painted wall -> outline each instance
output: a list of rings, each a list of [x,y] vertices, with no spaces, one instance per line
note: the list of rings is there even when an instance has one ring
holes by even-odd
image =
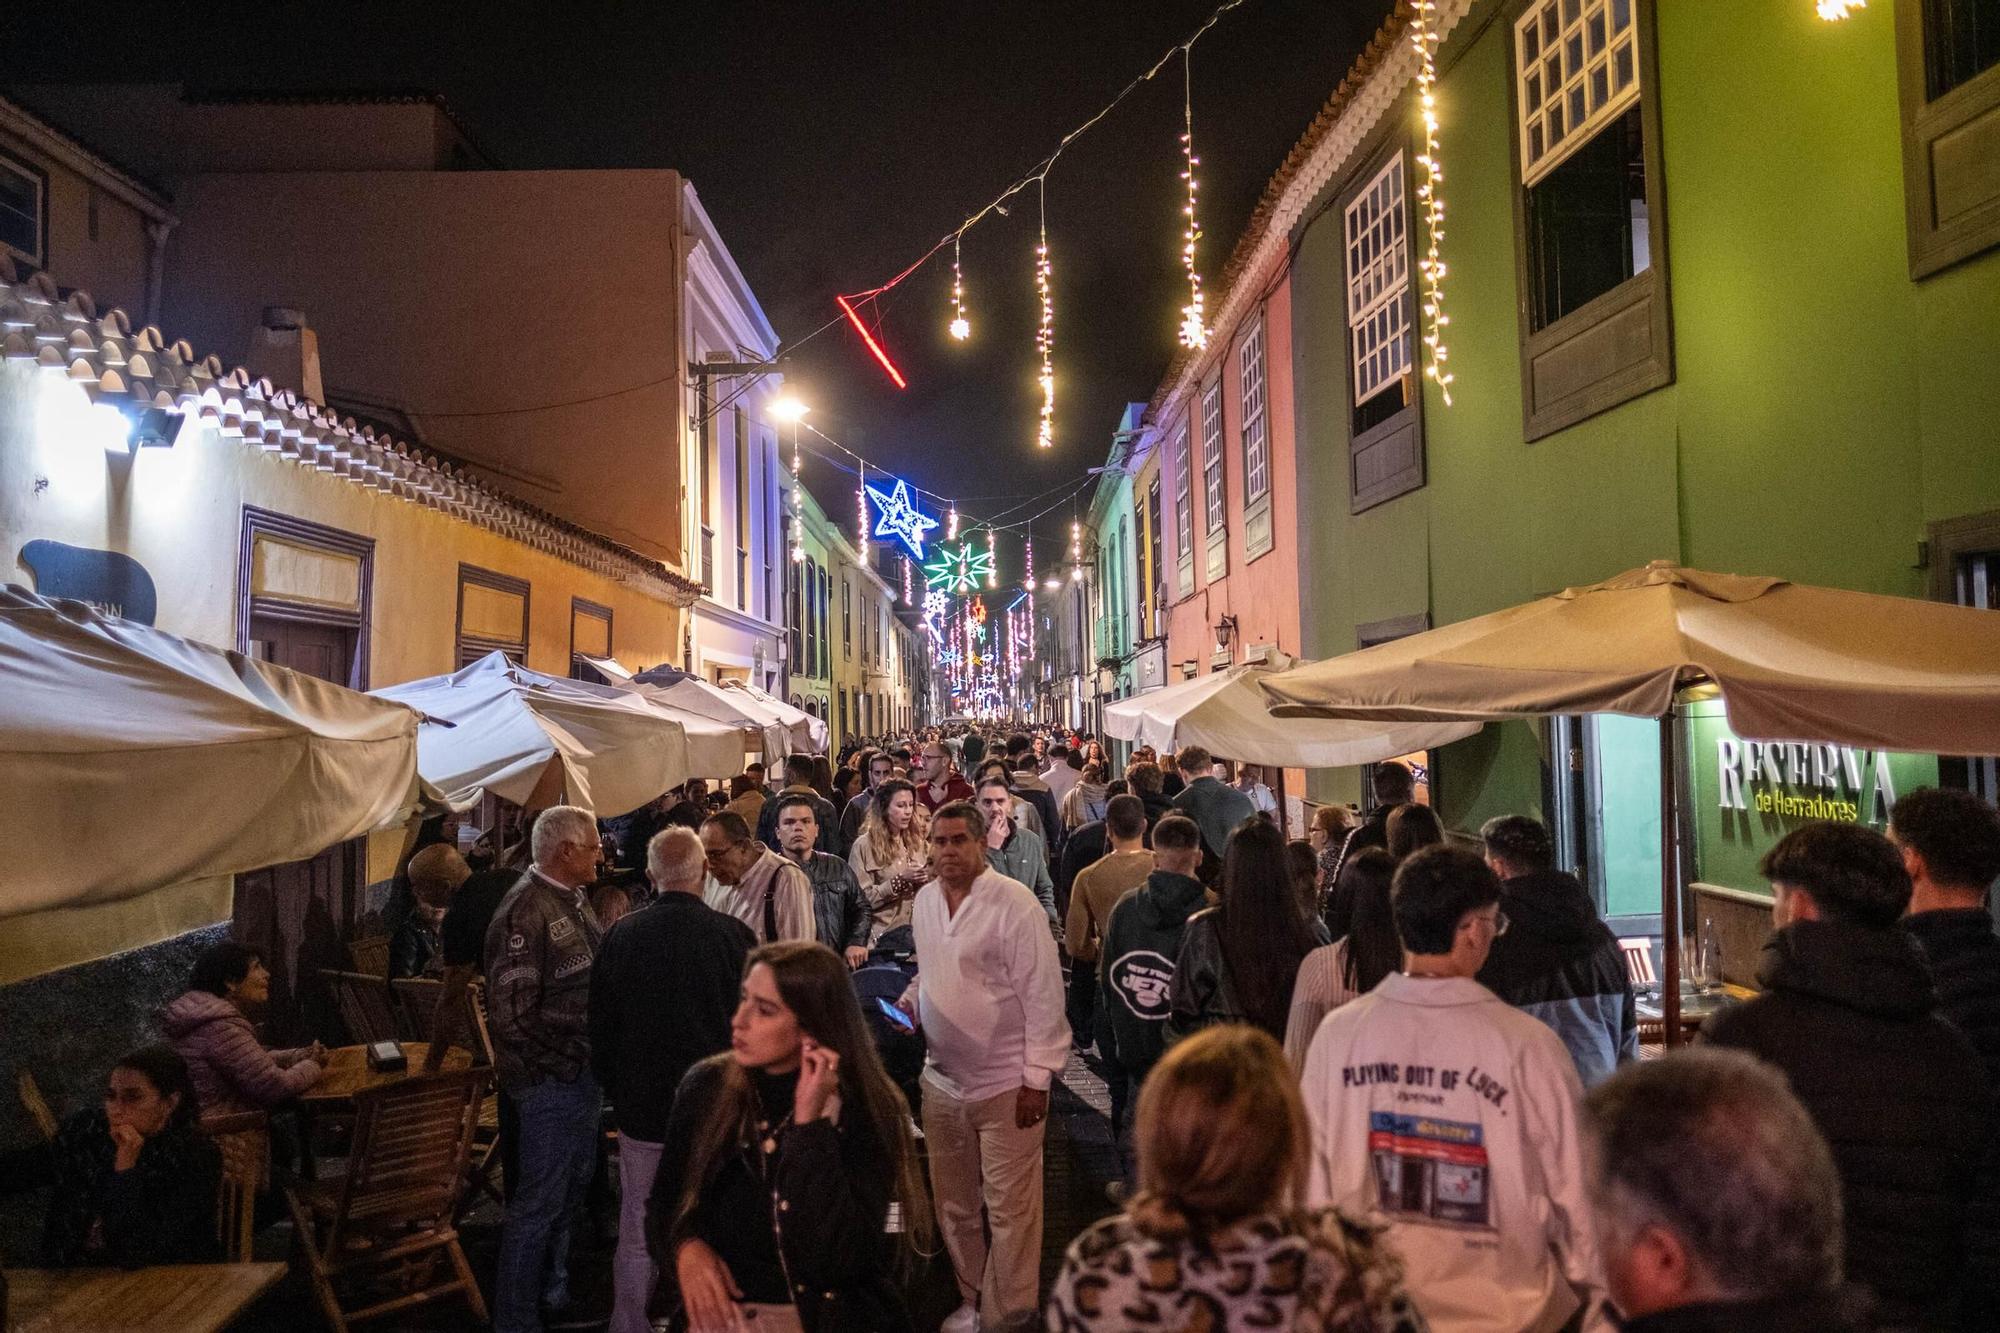
[[[300,307],[317,331],[327,391],[408,413],[433,447],[476,464],[503,489],[683,570],[682,522],[685,359],[677,340],[681,295],[681,177],[670,171],[279,172],[191,177],[179,183],[176,200],[183,216],[168,263],[165,326],[232,362],[239,359],[267,303]],[[444,414],[554,405],[550,410],[470,416]]]
[[[1509,28],[1496,22],[1448,56],[1440,103],[1451,222],[1446,253],[1455,405],[1446,408],[1426,381],[1427,486],[1358,516],[1347,516],[1340,218],[1330,211],[1302,231],[1292,275],[1301,489],[1327,498],[1301,527],[1308,652],[1352,651],[1358,624],[1427,611],[1441,625],[1658,559],[1915,596],[1924,590],[1916,549],[1926,521],[2000,507],[2000,374],[2000,254],[1989,253],[1920,284],[1907,277],[1891,6],[1871,7],[1843,25],[1818,22],[1807,5],[1657,6],[1676,383],[1533,444],[1523,443],[1507,89]],[[1540,807],[1540,743],[1527,725],[1508,725],[1446,750],[1439,763],[1446,822],[1467,830],[1491,813]],[[1352,773],[1315,778],[1315,796],[1351,800],[1359,793]]]
[[[88,290],[103,310],[118,307],[131,311],[135,328],[145,322],[151,242],[146,234],[147,217],[138,209],[51,154],[0,127],[0,154],[44,173],[47,180],[45,266],[66,287]],[[93,237],[90,216],[94,201],[97,232]]]
[[[1263,304],[1267,431],[1272,481],[1273,548],[1251,561],[1245,552],[1242,408],[1237,350],[1245,329],[1212,333],[1208,357],[1185,398],[1175,397],[1159,416],[1169,427],[1157,437],[1169,470],[1178,464],[1171,456],[1179,421],[1195,416],[1191,461],[1197,475],[1189,497],[1194,510],[1194,582],[1191,596],[1170,601],[1167,619],[1167,649],[1171,679],[1179,679],[1172,667],[1191,661],[1206,675],[1215,653],[1215,624],[1225,615],[1235,615],[1239,625],[1230,650],[1233,661],[1242,661],[1245,647],[1262,643],[1295,653],[1301,644],[1299,582],[1297,493],[1283,482],[1295,473],[1291,285],[1279,280]],[[1214,364],[1220,365],[1223,402],[1224,472],[1228,556],[1226,574],[1211,583],[1205,579],[1204,499],[1200,483],[1199,386],[1211,382]],[[1170,591],[1177,551],[1174,486],[1169,484],[1162,499]]]

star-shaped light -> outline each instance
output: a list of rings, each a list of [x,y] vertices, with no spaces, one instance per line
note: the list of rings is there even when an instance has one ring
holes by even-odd
[[[931,561],[924,566],[927,588],[953,595],[965,594],[982,585],[992,570],[993,556],[989,551],[977,548],[970,541],[956,545],[935,547]]]
[[[885,492],[872,484],[865,484],[864,489],[877,508],[877,520],[873,532],[875,537],[893,537],[900,541],[919,562],[923,559],[924,534],[940,525],[937,521],[926,516],[911,502],[906,482],[896,480],[893,491]]]

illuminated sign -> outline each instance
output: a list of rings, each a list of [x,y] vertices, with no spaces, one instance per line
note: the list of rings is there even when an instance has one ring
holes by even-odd
[[[878,511],[873,536],[895,538],[920,562],[924,556],[924,534],[940,525],[937,521],[924,515],[911,501],[906,483],[896,479],[892,490],[886,492],[872,483],[864,484],[864,490]]]

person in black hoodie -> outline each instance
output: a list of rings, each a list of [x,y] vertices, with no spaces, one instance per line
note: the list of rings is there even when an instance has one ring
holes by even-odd
[[[1165,1050],[1164,1028],[1169,1014],[1174,971],[1189,917],[1208,905],[1207,892],[1194,876],[1201,854],[1199,827],[1184,816],[1167,816],[1153,830],[1154,869],[1144,883],[1115,903],[1104,929],[1100,951],[1097,1046],[1111,1066],[1114,1078],[1110,1080],[1114,1137],[1122,1144],[1126,1109],[1133,1094]]]
[[[2000,1097],[2000,942],[1987,904],[1990,887],[2000,875],[2000,812],[1970,792],[1927,788],[1906,794],[1892,809],[1889,837],[1898,847],[1914,888],[1903,928],[1923,947],[1940,995],[1939,1011],[1966,1035],[1980,1055],[1989,1090]],[[1961,1328],[1984,1327],[2000,1307],[2000,1134],[1993,1134],[1980,1185],[1974,1189],[1967,1219],[1967,1260],[1961,1300]]]
[[[1405,764],[1392,760],[1374,765],[1370,782],[1375,804],[1369,814],[1350,831],[1326,875],[1327,883],[1332,886],[1325,909],[1325,923],[1332,939],[1337,940],[1347,934],[1351,926],[1352,896],[1339,882],[1344,865],[1361,851],[1371,847],[1388,850],[1388,818],[1400,806],[1414,802],[1415,780],[1413,771]]]
[[[1554,846],[1546,828],[1531,817],[1516,815],[1490,819],[1481,830],[1486,862],[1503,881],[1502,912],[1508,927],[1495,941],[1477,980],[1510,1004],[1541,1019],[1563,1039],[1586,1089],[1610,1075],[1618,1065],[1638,1059],[1636,1017],[1629,979],[1618,940],[1597,915],[1588,893],[1573,875],[1553,868]]]
[[[1887,1327],[1935,1328],[1947,1323],[1959,1271],[1965,1207],[1992,1119],[1992,1098],[1970,1041],[1937,1012],[1937,993],[1920,949],[1896,924],[1911,899],[1911,884],[1899,852],[1881,835],[1859,825],[1822,822],[1796,828],[1766,854],[1758,869],[1772,883],[1774,924],[1758,976],[1765,993],[1708,1021],[1701,1037],[1710,1044],[1747,1050],[1783,1071],[1830,1146],[1843,1187],[1848,1277],[1873,1291]]]

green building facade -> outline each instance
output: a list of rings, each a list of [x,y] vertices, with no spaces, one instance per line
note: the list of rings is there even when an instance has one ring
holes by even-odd
[[[1421,321],[1420,123],[1410,85],[1338,168],[1290,237],[1306,652],[1325,657],[1421,627],[1458,621],[1656,560],[1894,594],[1994,600],[1982,581],[2000,540],[2000,110],[2000,71],[1986,54],[1933,50],[1957,0],[1890,0],[1825,23],[1808,0],[1480,0],[1439,7],[1454,25],[1436,59],[1451,406],[1433,381],[1412,375],[1396,390],[1358,404],[1353,293],[1355,202],[1398,150],[1407,175],[1410,321]],[[1497,724],[1433,757],[1433,797],[1448,827],[1468,832],[1497,812],[1538,812],[1564,829],[1614,915],[1644,915],[1645,842],[1650,765],[1653,885],[1658,883],[1656,723]],[[1587,111],[1578,147],[1526,185],[1535,155],[1556,156],[1548,105]],[[1360,773],[1315,774],[1316,800],[1358,800]],[[1624,69],[1640,86],[1637,106],[1615,106]]]

